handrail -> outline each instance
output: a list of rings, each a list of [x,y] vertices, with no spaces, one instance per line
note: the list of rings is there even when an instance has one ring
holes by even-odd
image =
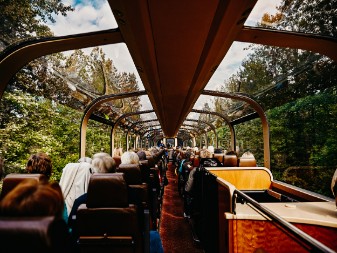
[[[236,214],[235,210],[236,200],[238,196],[242,199],[239,199],[256,208],[260,212],[269,217],[272,221],[276,223],[288,232],[289,232],[298,240],[302,243],[310,247],[309,251],[314,252],[320,252],[331,253],[336,252],[315,239],[296,227],[278,215],[251,198],[241,191],[237,190],[234,190],[233,199],[232,206],[233,204],[233,213]]]

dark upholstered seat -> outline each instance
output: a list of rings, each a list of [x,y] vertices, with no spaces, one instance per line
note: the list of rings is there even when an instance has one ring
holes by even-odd
[[[150,169],[148,160],[140,160],[139,163],[141,164],[139,165],[140,167],[142,179],[142,182],[149,183],[150,177]]]
[[[51,216],[46,217],[0,217],[0,252],[7,253],[13,253],[32,252],[36,253],[63,252],[70,252],[70,248],[69,237],[66,224],[63,219],[56,219]]]
[[[143,207],[147,207],[149,203],[148,202],[149,197],[148,194],[148,186],[147,184],[142,182],[142,177],[140,168],[138,164],[121,164],[118,169],[118,172],[120,172],[124,174],[124,178],[126,182],[128,187],[129,199],[129,203],[138,205],[142,203]]]
[[[155,158],[154,160],[153,156],[146,156],[146,160],[148,160],[148,163],[150,168],[154,168],[156,163],[155,162]]]
[[[46,181],[48,180],[46,176],[42,174],[16,174],[12,173],[14,174],[9,174],[4,178],[3,183],[2,189],[0,197],[0,201],[2,199],[13,189],[20,183],[25,180],[32,180],[41,181],[45,180]]]
[[[82,252],[143,252],[142,226],[136,205],[129,205],[128,200],[128,190],[126,182],[122,173],[103,173],[105,174],[94,173],[90,179],[87,196],[87,204],[83,204],[78,208],[77,215],[77,225],[79,237],[79,244]]]
[[[118,169],[117,172],[121,172],[124,173],[124,177],[127,184],[130,185],[142,184],[142,177],[140,168],[138,164],[120,164]]]

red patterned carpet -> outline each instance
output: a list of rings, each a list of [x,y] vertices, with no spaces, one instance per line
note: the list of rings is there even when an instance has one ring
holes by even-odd
[[[164,192],[162,212],[161,213],[160,230],[159,230],[165,253],[203,253],[204,251],[194,243],[192,236],[191,230],[188,222],[183,216],[183,199],[179,196],[177,188],[177,179],[175,175],[173,166],[169,162],[169,167],[167,172],[167,176],[169,183],[165,188]]]

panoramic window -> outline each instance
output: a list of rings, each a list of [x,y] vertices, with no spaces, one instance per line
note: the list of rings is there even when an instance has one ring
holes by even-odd
[[[326,56],[304,50],[274,47],[235,42],[204,89],[232,93],[238,93],[245,94],[259,103],[266,112],[270,127],[271,163],[271,169],[275,178],[331,197],[330,183],[337,161],[334,156],[336,144],[336,129],[335,124],[337,115],[335,98],[337,78],[336,63]],[[308,3],[308,1],[259,1],[249,17],[245,25],[319,34],[336,37],[336,28],[335,11],[332,7],[332,2],[321,0]],[[256,156],[259,165],[263,165],[263,144],[261,122],[258,118],[235,126],[236,136],[236,148],[239,153],[249,150]],[[250,106],[243,102],[222,98],[211,99],[207,96],[200,96],[193,108],[214,111],[226,114],[231,121],[247,116],[254,112]],[[217,129],[219,137],[219,143],[227,149],[229,145],[229,127],[223,126]],[[215,116],[207,116],[210,120],[218,126],[222,125]],[[201,119],[202,115],[192,116]],[[209,137],[214,134],[209,132]],[[318,172],[320,177],[315,177]],[[328,11],[323,14],[324,9]]]
[[[117,24],[109,6],[108,1],[104,0],[94,1],[50,1],[45,0],[41,1],[31,1],[31,4],[26,4],[26,1],[3,1],[1,5],[1,16],[0,29],[2,36],[0,43],[0,52],[11,46],[23,41],[35,38],[40,38],[56,36],[61,36],[84,33],[116,28]]]

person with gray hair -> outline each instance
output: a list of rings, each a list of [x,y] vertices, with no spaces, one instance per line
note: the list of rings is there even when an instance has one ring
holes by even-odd
[[[101,173],[112,173],[116,172],[116,164],[114,160],[109,154],[102,152],[101,152],[93,155],[93,158],[91,163],[96,172]]]
[[[115,173],[116,171],[116,164],[114,160],[109,154],[102,152],[93,155],[91,166],[93,169],[94,173]],[[73,230],[73,234],[76,236],[77,231],[76,224],[76,215],[78,207],[82,204],[85,204],[87,200],[87,190],[85,193],[80,196],[76,198],[72,206],[68,219],[68,223],[69,227]]]
[[[137,154],[135,152],[131,151],[128,151],[124,153],[123,154],[121,157],[121,164],[139,164],[139,158]]]
[[[73,209],[74,201],[81,196],[87,192],[89,182],[91,174],[96,172],[100,173],[104,173],[115,172],[116,167],[115,162],[109,154],[102,152],[93,155],[92,160],[88,157],[83,157],[79,159],[78,163],[68,163],[63,170],[60,181],[60,185],[64,196],[68,216],[70,215],[70,211]]]

